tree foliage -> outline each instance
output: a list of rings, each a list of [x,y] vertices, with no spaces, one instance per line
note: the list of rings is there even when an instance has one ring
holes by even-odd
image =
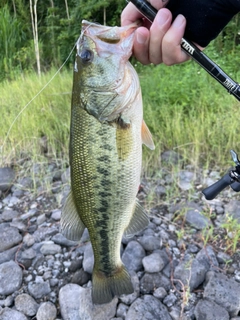
[[[84,19],[109,25],[120,25],[120,13],[126,4],[125,0],[116,1],[112,0],[52,0],[42,1],[38,0],[37,4],[38,42],[42,72],[48,70],[53,66],[60,66],[66,58],[79,36],[81,29],[81,21]],[[37,70],[37,65],[34,50],[34,43],[30,10],[30,0],[0,0],[0,81],[6,78],[11,78],[23,71],[28,71]],[[239,33],[240,27],[240,20],[238,14],[231,22],[215,43],[215,48],[217,52],[234,52],[239,45],[240,41]]]

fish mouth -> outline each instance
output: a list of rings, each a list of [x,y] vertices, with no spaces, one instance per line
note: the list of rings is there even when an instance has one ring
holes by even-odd
[[[81,48],[89,46],[89,42],[94,42],[90,45],[93,47],[93,43],[95,44],[95,49],[97,49],[97,52],[101,54],[104,50],[100,46],[112,44],[114,45],[118,44],[114,49],[118,47],[124,50],[127,47],[131,45],[135,30],[142,24],[140,20],[128,25],[123,27],[119,27],[115,26],[116,27],[105,26],[84,20],[82,22],[82,29],[81,34],[77,42],[77,51],[79,52]],[[87,38],[90,40],[88,42]]]

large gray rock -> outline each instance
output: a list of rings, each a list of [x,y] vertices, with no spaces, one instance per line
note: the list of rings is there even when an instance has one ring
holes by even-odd
[[[89,320],[97,319],[100,320],[106,320],[111,319],[115,316],[117,307],[118,299],[116,296],[111,302],[105,304],[99,305],[95,305],[92,303],[91,290],[90,288],[81,288],[80,294],[79,307],[79,313],[80,319]]]
[[[165,277],[162,273],[145,273],[143,277],[141,278],[140,283],[140,290],[142,294],[152,294],[156,288],[160,287],[164,287],[167,291],[170,289],[171,285],[169,278]]]
[[[8,167],[2,167],[4,168],[0,168],[0,190],[4,192],[11,188],[12,185],[15,179],[15,174],[14,170]]]
[[[162,258],[160,253],[159,252],[155,252],[143,258],[142,262],[145,270],[145,272],[152,273],[159,272],[165,267],[166,263]]]
[[[204,299],[201,300],[200,299],[195,308],[194,313],[196,320],[222,320],[229,320],[230,318],[228,313],[225,308],[222,307],[217,304],[213,301]]]
[[[11,294],[16,291],[21,287],[23,273],[22,275],[22,270],[14,261],[10,261],[4,263],[0,265],[0,295],[7,295]]]
[[[198,286],[204,282],[206,273],[209,269],[209,267],[207,267],[196,259],[191,259],[190,257],[186,257],[188,258],[179,263],[179,265],[175,268],[174,275],[174,279],[179,279],[184,286],[189,286],[191,291],[198,287]],[[181,284],[176,282],[176,286],[181,289]]]
[[[231,317],[237,316],[240,310],[240,284],[232,279],[221,273],[211,273],[208,281],[204,291],[203,297],[214,301],[228,311]]]
[[[5,308],[1,310],[0,311],[0,320],[28,320],[26,316],[20,312],[15,310],[13,310],[9,308]]]
[[[126,247],[124,252],[122,256],[122,260],[125,265],[129,271],[133,271],[137,272],[137,271],[141,270],[142,266],[142,259],[143,259],[145,255],[145,251],[142,246],[141,244],[136,241],[130,241]]]
[[[11,248],[22,241],[22,237],[19,233],[18,229],[14,227],[11,227],[6,224],[2,223],[4,224],[0,224],[0,252],[2,252]]]
[[[149,295],[146,295],[142,298],[138,298],[130,307],[124,320],[164,320],[172,320],[172,319],[167,309],[159,300],[154,297]]]
[[[82,289],[79,285],[75,284],[68,284],[66,285],[60,289],[59,295],[59,299],[60,309],[63,320],[81,320],[79,313],[79,308],[80,294],[82,290]]]

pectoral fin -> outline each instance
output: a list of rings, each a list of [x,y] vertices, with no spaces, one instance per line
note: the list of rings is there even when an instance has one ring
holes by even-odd
[[[147,214],[144,209],[140,204],[138,200],[136,199],[135,207],[134,208],[134,212],[129,224],[127,228],[125,229],[124,234],[125,237],[130,237],[147,227],[149,223],[149,219]]]
[[[155,148],[155,147],[152,137],[151,133],[144,120],[143,119],[142,126],[142,140],[143,144],[145,144],[149,149],[154,150]]]
[[[72,192],[70,192],[63,207],[61,215],[61,222],[60,220],[61,228],[61,232],[67,239],[75,241],[79,241],[80,240],[82,235],[85,228],[85,226],[81,220],[77,211],[72,194]]]

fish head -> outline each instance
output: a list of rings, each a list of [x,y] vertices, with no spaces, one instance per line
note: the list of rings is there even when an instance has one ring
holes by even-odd
[[[132,53],[132,49],[134,37],[134,32],[140,24],[138,22],[122,27],[109,27],[83,20],[82,25],[82,31],[77,43],[77,51],[74,72],[75,92],[79,91],[82,105],[89,113],[97,118],[101,121],[112,121],[117,115],[123,107],[123,97],[131,84],[131,73],[133,68],[129,71],[128,61]]]

